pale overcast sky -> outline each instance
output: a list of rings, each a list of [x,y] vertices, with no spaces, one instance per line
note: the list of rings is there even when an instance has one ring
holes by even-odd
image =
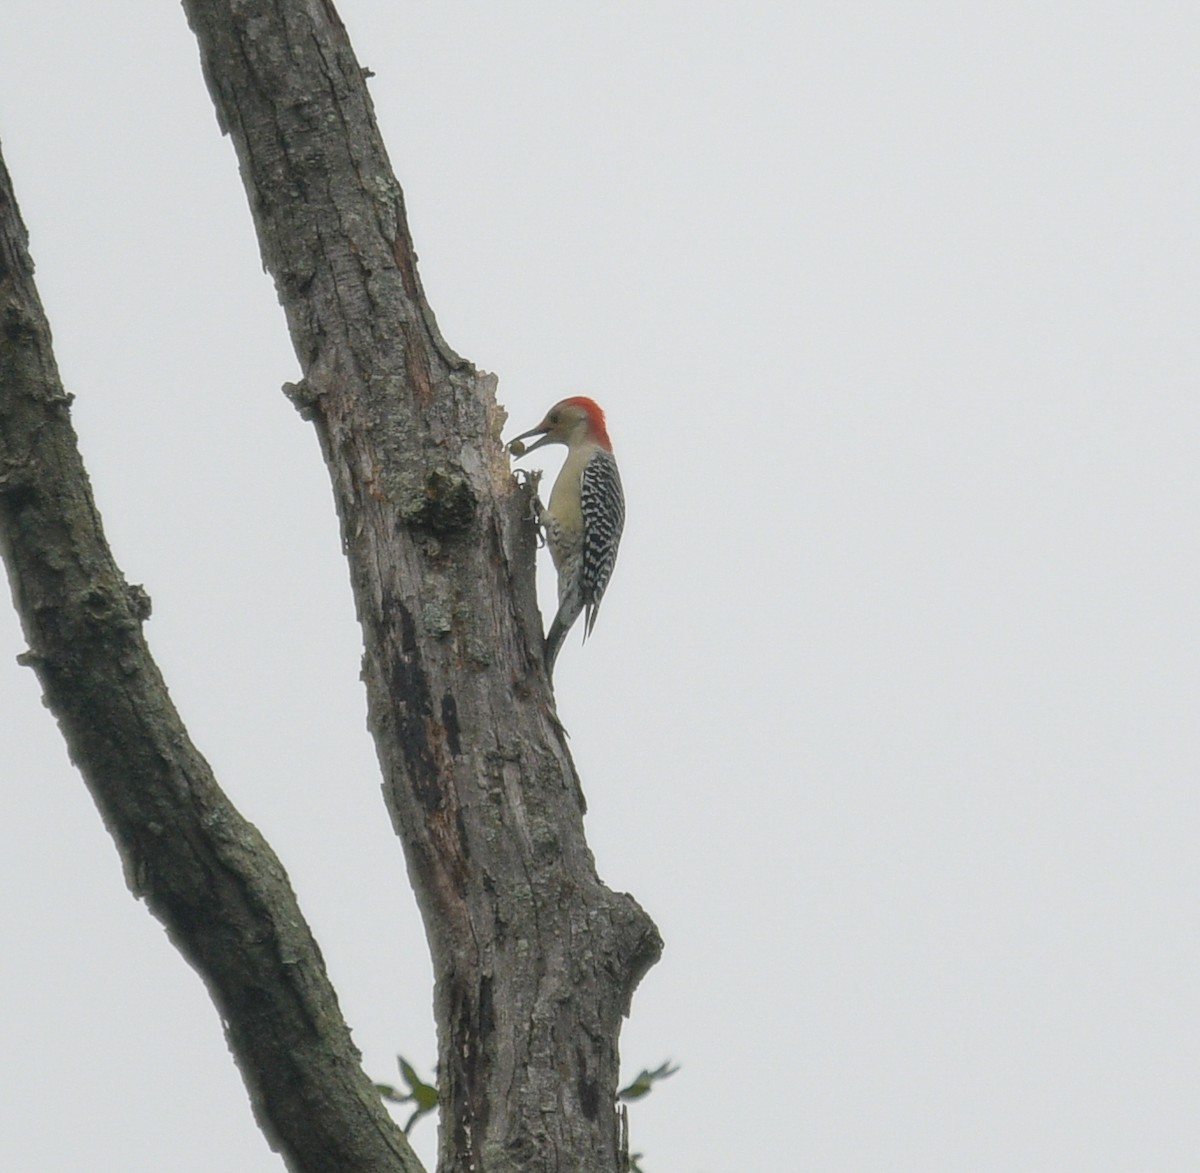
[[[342,0],[408,206],[427,290],[450,344],[498,378],[512,436],[564,393],[590,393],[606,406],[630,508],[624,547],[592,641],[569,641],[558,663],[558,700],[589,801],[588,834],[603,878],[635,894],[660,924],[667,950],[638,993],[622,1042],[628,1073],[671,1056],[682,1070],[630,1114],[646,1173],[1194,1170],[1200,1149],[1198,587],[1200,9],[1180,4],[417,3]],[[6,0],[0,51],[0,133],[26,221],[86,462],[118,561],[155,603],[147,634],[193,736],[232,799],[278,849],[318,937],[370,1073],[389,1080],[399,1050],[427,1073],[435,1056],[426,943],[382,803],[358,675],[359,640],[324,469],[312,434],[278,390],[298,372],[258,251],[230,145],[219,135],[182,10],[171,4]],[[123,884],[118,858],[25,669],[18,623],[0,606],[0,777],[3,781],[0,1169],[44,1173],[276,1173],[202,985]],[[414,1139],[432,1165],[436,1130],[427,1120]]]

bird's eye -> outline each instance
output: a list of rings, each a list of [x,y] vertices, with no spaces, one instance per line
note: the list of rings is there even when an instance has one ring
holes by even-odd
[[[548,422],[552,425],[556,425],[559,421],[559,414],[556,410],[548,415]]]

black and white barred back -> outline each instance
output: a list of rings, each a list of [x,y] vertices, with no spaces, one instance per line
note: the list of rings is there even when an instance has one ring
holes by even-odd
[[[583,519],[583,538],[581,583],[585,612],[584,639],[590,634],[594,625],[600,602],[613,572],[625,518],[624,496],[618,468],[613,454],[600,450],[585,466],[581,480],[581,511]]]
[[[600,603],[612,574],[625,518],[623,491],[615,458],[607,451],[597,450],[585,466],[580,480],[580,507],[583,533],[578,538],[563,532],[552,518],[545,518],[547,537],[559,574],[559,606],[545,641],[546,663],[551,672],[569,630],[582,611],[584,615],[584,640],[592,631]]]

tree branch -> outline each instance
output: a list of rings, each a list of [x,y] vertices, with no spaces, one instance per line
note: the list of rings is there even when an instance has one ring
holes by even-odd
[[[389,811],[403,845],[434,958],[443,1110],[441,1173],[517,1168],[532,1173],[562,1168],[609,1173],[618,1167],[617,1036],[634,988],[662,947],[654,925],[631,897],[609,891],[599,880],[583,834],[581,792],[542,664],[527,494],[517,488],[500,444],[494,380],[456,357],[442,341],[421,292],[401,195],[376,126],[364,76],[329,0],[184,0],[220,123],[232,136],[264,256],[285,311],[305,378],[289,392],[315,423],[332,479],[365,646],[363,676]]]
[[[421,291],[401,195],[374,122],[362,73],[329,0],[184,0],[221,125],[233,139],[267,267],[284,307],[304,378],[287,392],[316,427],[332,480],[365,646],[363,674],[388,808],[404,849],[435,962],[442,1112],[440,1171],[613,1172],[623,1160],[616,1107],[618,1027],[638,981],[662,949],[656,928],[634,900],[601,884],[583,834],[583,798],[543,666],[528,491],[517,486],[500,445],[494,380],[454,354],[441,337]],[[182,728],[140,634],[149,601],[125,583],[107,550],[71,431],[14,201],[5,193],[0,303],[0,532],[16,601],[47,700],[121,850],[131,888],[143,896],[211,987],[262,1125],[294,1170],[411,1170],[417,1165],[360,1068],[317,952],[277,859],[222,795]]]
[[[127,585],[108,548],[79,453],[52,351],[49,327],[34,285],[26,237],[7,172],[0,157],[0,547],[30,649],[22,659],[33,666],[66,740],[123,858],[127,883],[165,925],[173,942],[202,976],[219,1010],[261,1127],[291,1169],[311,1173],[345,1169],[416,1173],[421,1167],[361,1067],[322,961],[281,864],[255,828],[241,817],[214,781],[207,763],[190,741],[141,634],[150,602],[140,587]]]

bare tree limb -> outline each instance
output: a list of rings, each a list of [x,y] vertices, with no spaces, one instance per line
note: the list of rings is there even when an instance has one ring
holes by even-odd
[[[26,237],[5,166],[0,158],[0,547],[30,650],[23,659],[31,665],[123,859],[128,885],[166,926],[172,940],[202,976],[220,1013],[261,1127],[292,1169],[309,1173],[346,1169],[415,1173],[421,1167],[364,1074],[321,958],[280,863],[255,828],[241,817],[214,781],[208,764],[189,740],[141,633],[150,602],[140,587],[128,585],[111,557],[81,460],[51,348],[49,327],[34,285]]]
[[[361,70],[329,0],[184,0],[221,125],[233,140],[266,264],[286,313],[304,379],[287,391],[317,430],[331,476],[365,645],[363,676],[389,813],[403,846],[434,959],[442,1105],[440,1173],[493,1170],[611,1172],[623,1162],[616,1098],[619,1024],[640,978],[661,952],[657,929],[633,899],[601,884],[583,834],[583,798],[542,663],[528,492],[517,487],[500,444],[494,381],[454,354],[441,337],[420,288],[401,195],[379,136]],[[42,687],[120,845],[132,880],[212,987],[261,1120],[296,1170],[414,1169],[415,1165],[366,1082],[281,868],[254,830],[237,818],[191,747],[141,641],[142,595],[126,585],[107,554],[72,438],[13,208],[13,247],[6,263],[4,379],[11,389],[0,419],[5,552]]]

